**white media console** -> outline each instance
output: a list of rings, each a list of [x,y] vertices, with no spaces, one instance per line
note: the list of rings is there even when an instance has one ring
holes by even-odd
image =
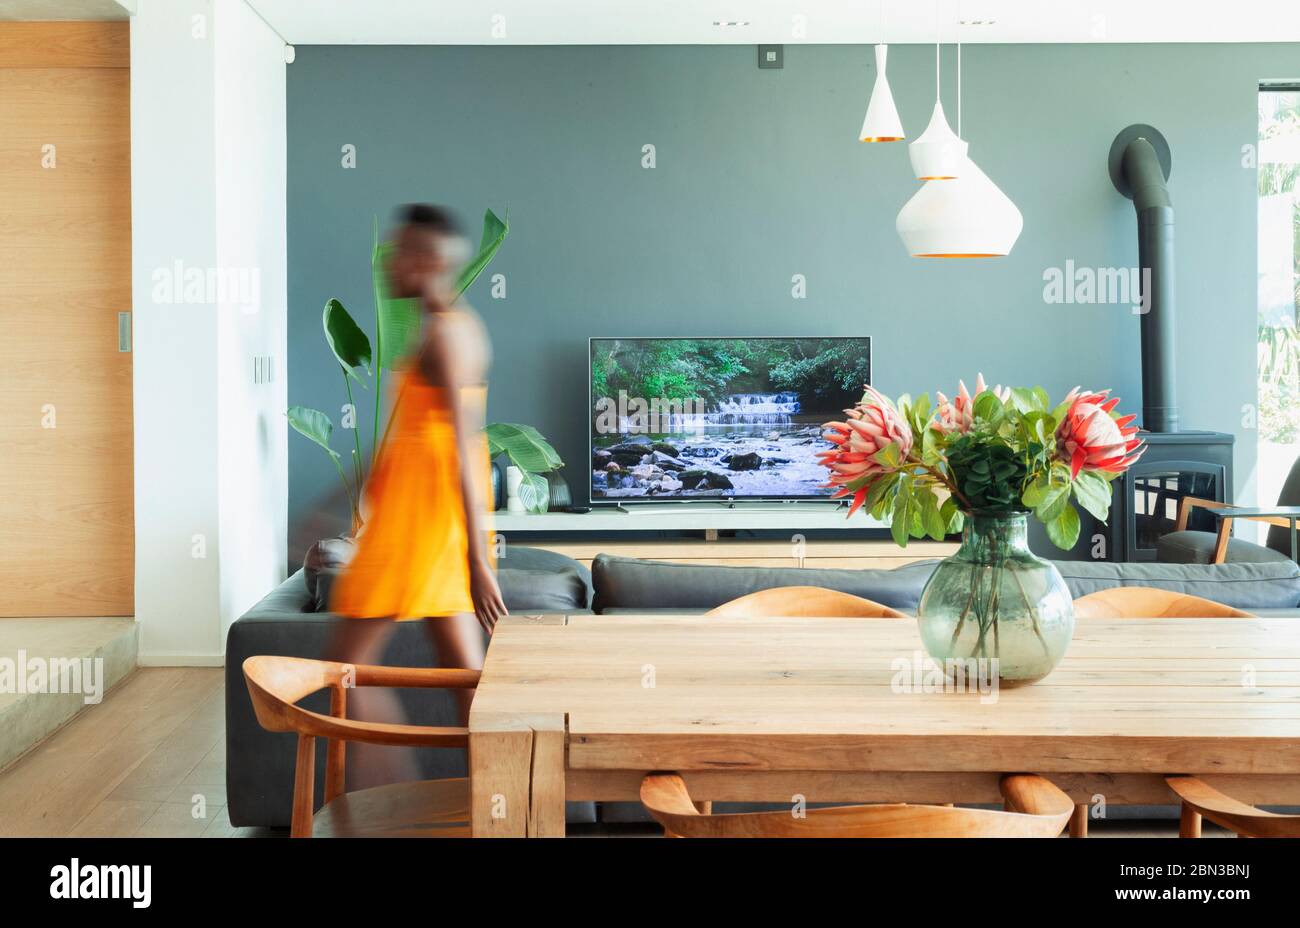
[[[638,504],[623,508],[599,507],[587,513],[520,514],[497,510],[489,518],[507,548],[513,543],[557,551],[587,564],[599,553],[679,562],[747,566],[784,566],[858,568],[868,567],[891,568],[927,558],[946,557],[957,549],[956,543],[913,539],[905,549],[895,545],[888,535],[888,526],[860,512],[848,519],[846,506],[818,502],[704,504]],[[776,536],[761,541],[727,537],[730,533],[752,531]],[[808,539],[804,533],[844,532],[837,537]],[[682,537],[646,538],[632,533],[663,533]]]

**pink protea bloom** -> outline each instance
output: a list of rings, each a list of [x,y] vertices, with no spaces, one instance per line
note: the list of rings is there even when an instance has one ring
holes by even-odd
[[[1056,431],[1056,457],[1070,464],[1072,479],[1082,470],[1123,473],[1147,450],[1137,435],[1139,429],[1131,424],[1137,416],[1131,415],[1116,419],[1110,413],[1119,404],[1119,398],[1107,398],[1108,390],[1093,394],[1076,387],[1065,397],[1069,407]]]
[[[975,393],[972,397],[963,381],[959,381],[958,395],[951,401],[940,391],[936,391],[938,405],[935,411],[933,425],[944,433],[967,433],[972,426],[974,417],[973,408],[975,398],[989,389],[986,384],[983,376],[981,372],[977,376]],[[996,384],[991,390],[1001,401],[1006,402],[1011,394],[1011,390]]]
[[[868,385],[863,400],[854,408],[846,410],[847,421],[824,423],[824,438],[837,446],[817,454],[823,464],[831,471],[828,485],[840,487],[831,497],[836,499],[853,493],[850,515],[863,505],[869,488],[869,483],[854,491],[846,485],[866,475],[882,473],[887,469],[873,458],[875,454],[891,444],[897,444],[901,458],[906,458],[912,448],[913,436],[907,422],[890,400]]]

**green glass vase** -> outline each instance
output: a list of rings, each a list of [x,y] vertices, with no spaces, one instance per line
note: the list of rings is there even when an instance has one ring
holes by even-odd
[[[967,513],[960,550],[939,564],[923,591],[918,610],[919,629],[927,653],[952,675],[953,661],[961,661],[960,672],[995,675],[1002,685],[1028,684],[1046,677],[1063,657],[1074,631],[1072,598],[1061,575],[1051,562],[1038,558],[1028,548],[1027,513],[1019,512]]]

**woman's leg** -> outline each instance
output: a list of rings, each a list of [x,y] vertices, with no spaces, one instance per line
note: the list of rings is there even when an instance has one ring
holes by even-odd
[[[486,650],[480,625],[473,614],[457,614],[426,619],[425,624],[432,639],[439,666],[482,670]],[[473,690],[456,690],[461,724],[467,726]]]
[[[346,784],[349,791],[417,779],[417,769],[410,748],[350,742],[347,747],[347,769]],[[392,635],[395,623],[389,619],[341,619],[327,653],[327,659],[350,664],[374,665],[381,663],[385,648]],[[396,696],[390,689],[375,687],[354,687],[347,692],[347,713],[349,718],[372,722],[403,723],[407,720]]]

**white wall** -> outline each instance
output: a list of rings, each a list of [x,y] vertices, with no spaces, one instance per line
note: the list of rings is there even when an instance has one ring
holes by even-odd
[[[218,267],[247,272],[258,281],[254,306],[246,298],[218,306],[218,442],[222,643],[230,623],[284,579],[287,544],[287,472],[286,309],[286,113],[284,43],[242,0],[217,0],[216,45],[216,214]],[[254,383],[254,357],[270,357],[270,383]]]
[[[228,623],[285,576],[286,435],[283,423],[285,368],[285,152],[283,43],[241,0],[139,0],[131,25],[136,575],[136,615],[141,624],[141,663],[220,663]],[[209,278],[235,279],[241,268],[257,290],[210,288]],[[253,384],[254,355],[272,356],[272,383]]]

